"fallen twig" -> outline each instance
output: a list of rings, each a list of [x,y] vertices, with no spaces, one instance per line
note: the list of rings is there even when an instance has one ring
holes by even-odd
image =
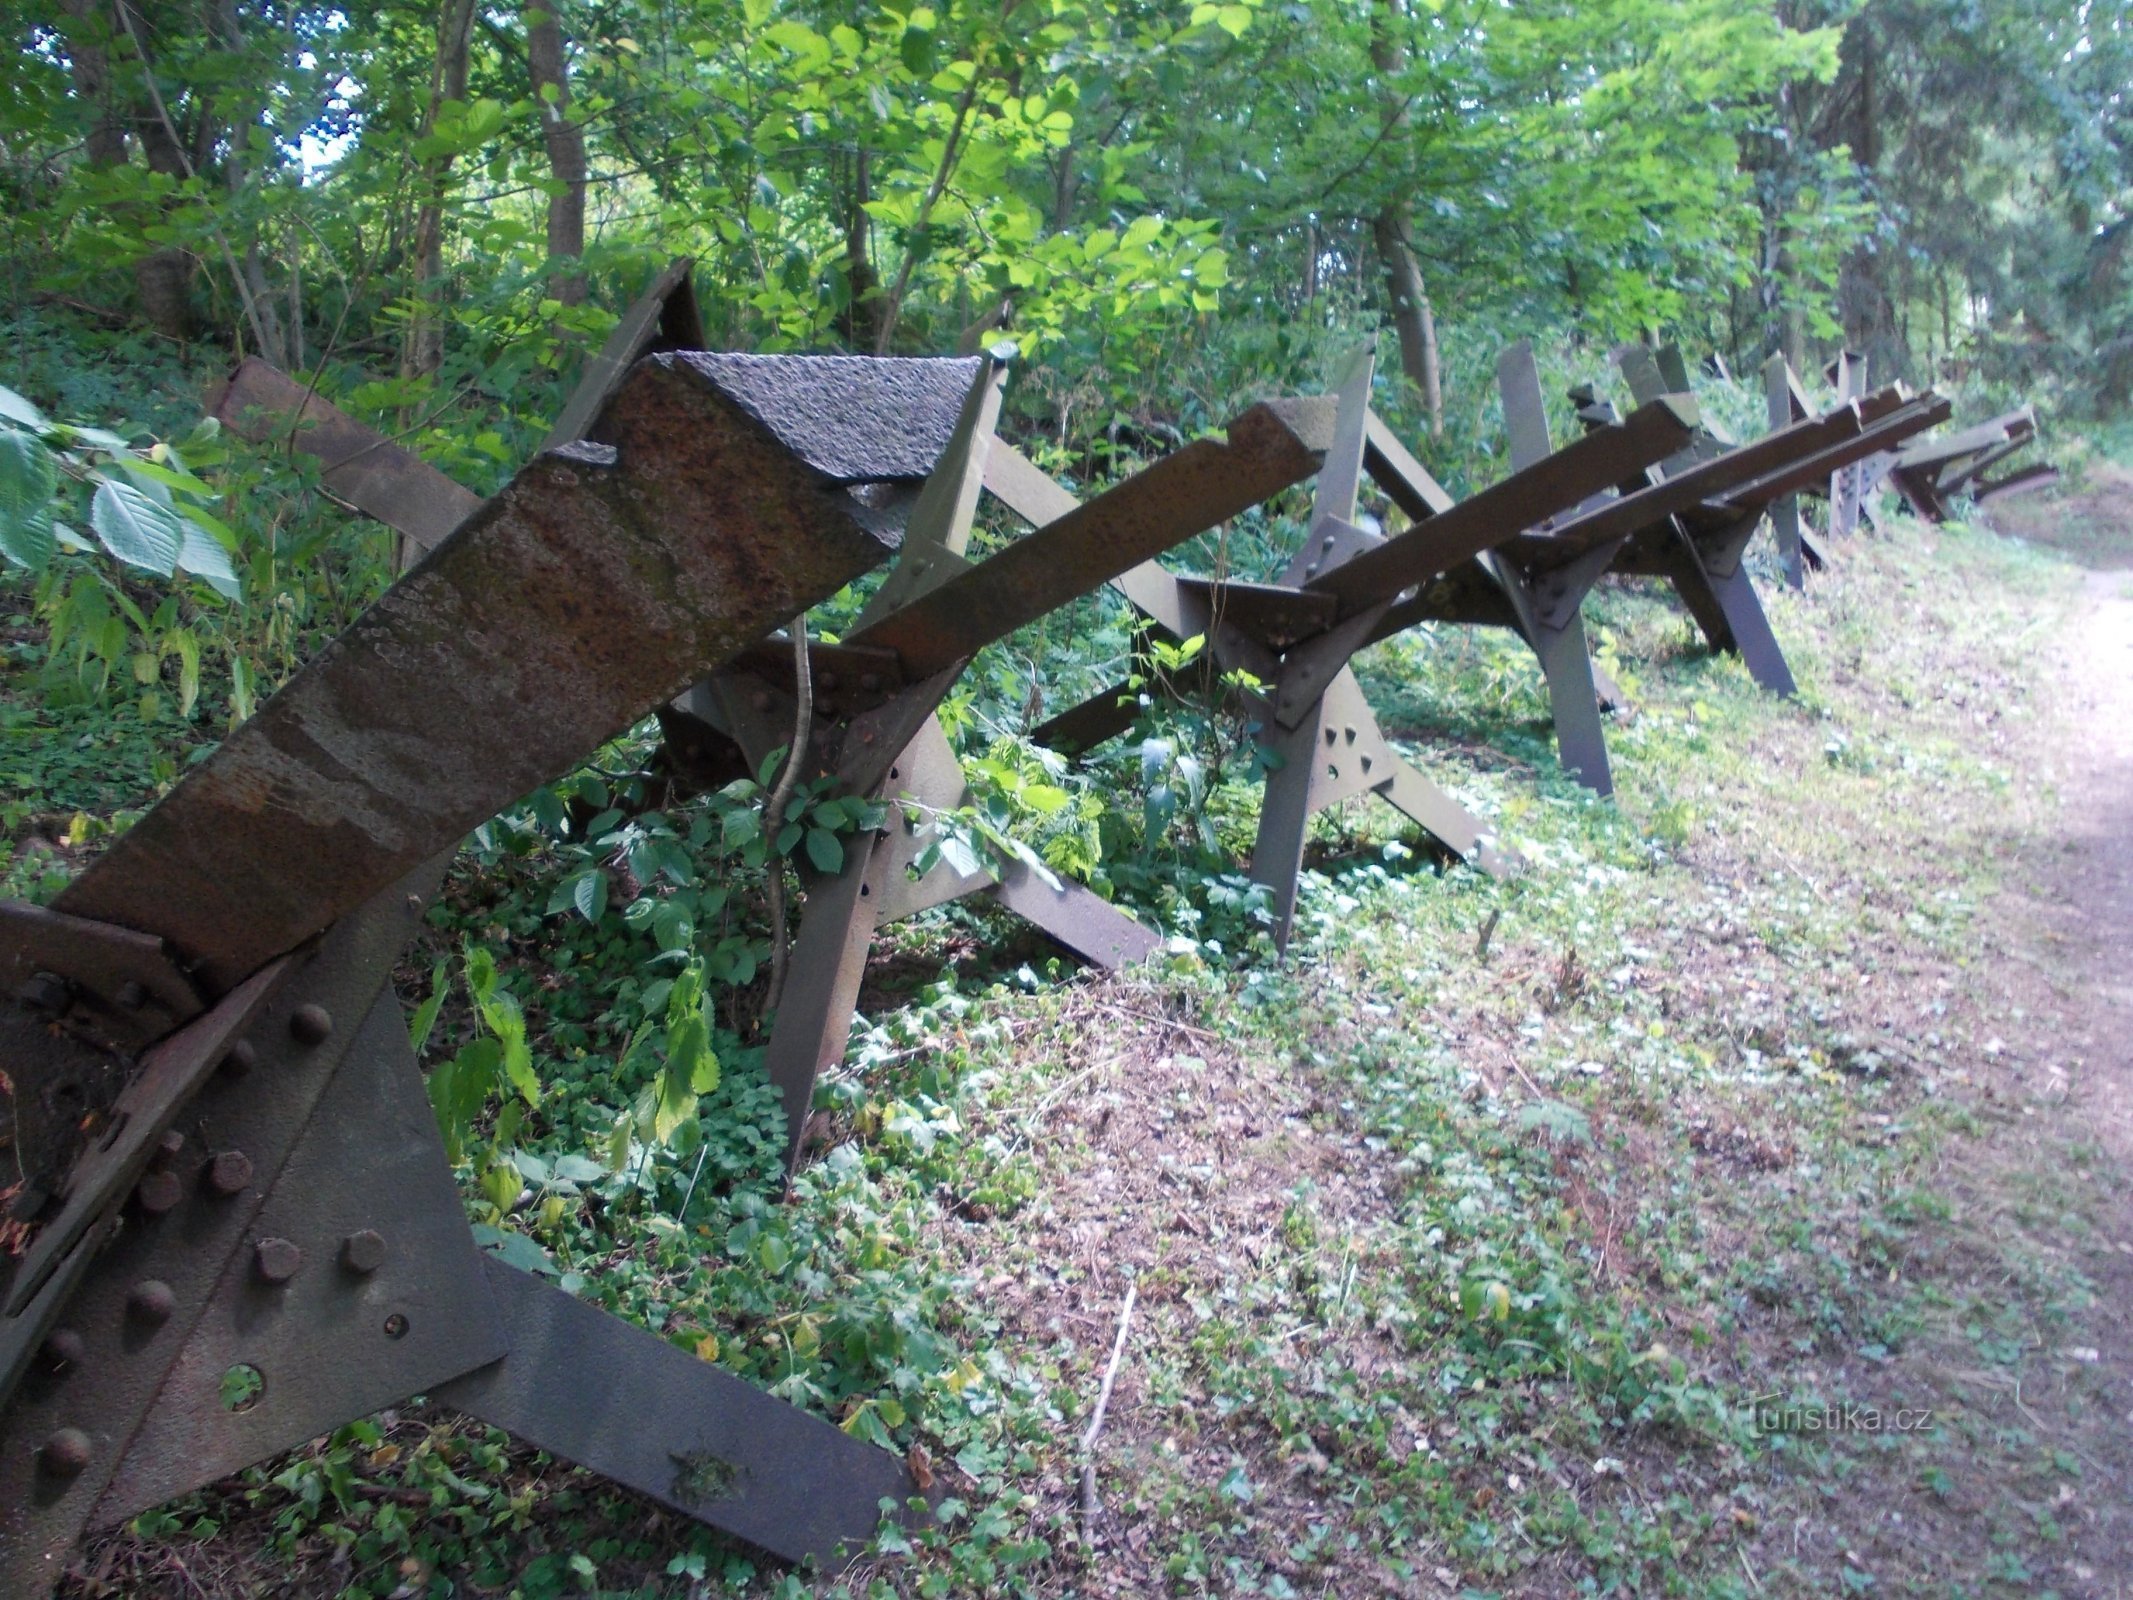
[[[1166,1027],[1209,1043],[1221,1043],[1216,1035],[1169,1017],[1155,1016],[1135,1011],[1100,1001],[1092,1002],[1096,1008],[1123,1019],[1136,1021],[1155,1026]]]
[[[1090,1422],[1081,1439],[1082,1466],[1080,1484],[1081,1507],[1085,1546],[1094,1550],[1096,1521],[1099,1512],[1093,1454],[1095,1444],[1102,1428],[1122,1356],[1137,1295],[1137,1280],[1129,1283],[1122,1307],[1113,1347]]]

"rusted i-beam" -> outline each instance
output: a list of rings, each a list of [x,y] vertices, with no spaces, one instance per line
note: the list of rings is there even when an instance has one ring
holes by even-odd
[[[517,1429],[674,1507],[794,1560],[868,1535],[880,1504],[914,1492],[902,1463],[697,1361],[668,1362],[662,1341],[480,1255],[467,1226],[388,979],[461,832],[529,787],[567,768],[654,703],[879,561],[889,546],[876,508],[849,492],[851,449],[784,437],[795,417],[700,360],[665,355],[629,369],[590,428],[604,441],[547,451],[478,511],[155,808],[50,910],[0,906],[0,970],[20,976],[0,1014],[14,1096],[49,1113],[18,1208],[40,1231],[0,1288],[0,1593],[29,1595],[49,1586],[75,1537],[419,1391]],[[893,443],[901,454],[937,449],[951,426],[924,374],[902,374],[918,386]],[[591,1373],[662,1403],[618,1434]],[[232,1365],[251,1367],[265,1387],[237,1412],[216,1399]]]

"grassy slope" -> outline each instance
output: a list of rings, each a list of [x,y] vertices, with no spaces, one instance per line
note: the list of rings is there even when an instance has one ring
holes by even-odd
[[[2043,645],[2076,587],[2065,565],[1983,534],[1904,525],[1848,546],[1806,599],[1773,602],[1805,694],[1782,706],[1690,646],[1685,622],[1656,596],[1610,591],[1601,620],[1642,709],[1611,734],[1622,798],[1598,805],[1552,776],[1537,681],[1508,643],[1449,634],[1375,663],[1389,724],[1454,732],[1420,743],[1428,767],[1497,818],[1533,868],[1507,884],[1382,856],[1389,818],[1356,809],[1323,842],[1342,867],[1311,890],[1299,956],[1286,968],[922,997],[859,1040],[838,1139],[779,1207],[761,1174],[737,1176],[685,1232],[633,1223],[549,1235],[599,1295],[726,1363],[916,1448],[958,1493],[954,1530],[847,1574],[853,1592],[1404,1594],[2083,1594],[2091,1544],[2124,1536],[2096,1506],[2118,1461],[2089,1363],[2098,1235],[2125,1200],[2120,1173],[2030,1098],[2051,1043],[2008,1017],[1993,963],[1995,885],[2053,819],[2019,766],[2050,728],[2037,694]],[[353,1431],[92,1549],[78,1593],[692,1593],[780,1585],[731,1550],[444,1418],[413,1409]],[[1931,1432],[1815,1439],[1758,1435],[1747,1402],[1766,1395],[1933,1407]],[[1084,1518],[1078,1448],[1130,1278],[1139,1301],[1098,1452],[1098,1514]]]

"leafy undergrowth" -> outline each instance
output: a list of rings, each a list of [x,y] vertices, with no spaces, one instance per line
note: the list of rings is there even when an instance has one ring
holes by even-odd
[[[1499,824],[1527,870],[1505,881],[1433,866],[1362,802],[1322,822],[1292,960],[1234,959],[1252,902],[1233,894],[1158,971],[1065,985],[996,952],[1012,926],[959,911],[918,920],[877,957],[868,1010],[789,1194],[774,1176],[782,1128],[736,1017],[696,1135],[610,1148],[661,1063],[593,1050],[514,1123],[509,1173],[468,1148],[468,1205],[501,1242],[583,1294],[911,1459],[948,1492],[945,1527],[891,1535],[842,1575],[781,1576],[728,1545],[479,1428],[419,1405],[373,1420],[138,1522],[83,1552],[73,1595],[1062,1594],[1469,1595],[2089,1594],[2096,1540],[2123,1556],[2104,1369],[2093,1358],[2094,1244],[2125,1193],[2101,1151],[2059,1134],[2021,1171],[1992,1158],[2004,1128],[2036,1125],[2051,1045],[2009,1014],[1989,960],[1995,883],[2052,819],[2021,767],[2049,711],[2036,700],[2042,644],[2076,588],[2055,560],[1979,532],[1901,524],[1844,546],[1807,596],[1770,602],[1804,692],[1782,705],[1694,646],[1681,614],[1649,591],[1611,588],[1598,599],[1601,651],[1640,708],[1609,728],[1620,798],[1599,803],[1554,773],[1538,679],[1511,643],[1451,630],[1380,649],[1364,679],[1423,767]],[[578,975],[542,956],[565,863],[503,854],[459,869],[436,935],[492,948],[541,1048],[560,1060],[669,1003],[587,929],[565,941]],[[1772,1406],[1930,1410],[1920,1430],[1810,1434],[1761,1427]],[[1130,1283],[1137,1298],[1085,1501],[1081,1447]],[[435,1020],[447,1044],[482,1031],[454,989]],[[433,992],[425,960],[402,975],[412,1002]]]

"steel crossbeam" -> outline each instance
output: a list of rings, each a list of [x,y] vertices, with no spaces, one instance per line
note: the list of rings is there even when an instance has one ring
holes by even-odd
[[[786,369],[671,353],[632,362],[632,349],[591,371],[603,403],[582,410],[592,438],[547,448],[498,495],[468,510],[411,572],[160,802],[49,909],[0,905],[1,1020],[25,1178],[13,1212],[35,1232],[0,1286],[0,1593],[30,1595],[50,1588],[77,1538],[418,1392],[481,1416],[789,1560],[824,1557],[874,1531],[882,1502],[913,1503],[903,1462],[480,1253],[469,1230],[388,980],[457,841],[469,828],[888,556],[882,510],[850,484],[899,477],[944,449],[975,362]],[[409,488],[451,510],[428,468],[372,453],[330,463],[329,488],[405,507]],[[673,283],[625,343],[671,335]],[[874,421],[815,438],[823,417]],[[320,443],[347,437],[322,413]]]
[[[939,859],[920,877],[912,872],[932,830],[928,817],[966,805],[969,786],[934,712],[977,650],[1317,470],[1315,402],[1254,407],[1230,427],[1228,443],[1193,443],[1087,505],[1054,505],[1034,533],[979,563],[965,554],[991,455],[1006,448],[993,438],[1005,363],[988,356],[972,363],[954,428],[926,454],[864,461],[862,477],[902,490],[903,537],[896,564],[855,625],[836,646],[810,642],[811,743],[806,775],[835,777],[844,791],[887,807],[886,827],[848,841],[840,871],[810,879],[786,987],[765,1052],[766,1068],[786,1104],[790,1162],[801,1153],[817,1076],[843,1058],[868,951],[878,929],[934,905],[986,892],[1087,961],[1110,970],[1147,958],[1161,943],[1155,934],[1084,886],[1053,879],[1022,861],[968,874]],[[792,640],[784,634],[744,649],[731,663],[659,709],[669,775],[700,788],[757,770],[791,740],[797,706]],[[755,403],[767,415],[792,408],[769,366]],[[844,436],[817,405],[814,440]],[[756,358],[701,357],[721,373]],[[860,374],[894,368],[895,362],[847,361]],[[343,444],[352,422],[330,436]],[[624,325],[652,326],[640,313]]]
[[[1660,479],[1677,487],[1704,475],[1709,491],[1665,518],[1639,520],[1612,571],[1663,578],[1672,584],[1713,649],[1739,653],[1757,682],[1774,693],[1791,696],[1796,685],[1741,559],[1765,512],[1788,496],[1822,484],[1874,455],[1885,453],[1948,415],[1948,403],[1936,396],[1912,397],[1898,386],[1841,403],[1826,414],[1788,422],[1752,442],[1728,448],[1716,440],[1705,441],[1696,452],[1702,459]],[[1641,401],[1668,380],[1650,351],[1632,344],[1616,354],[1633,394]],[[1721,488],[1720,476],[1734,480]]]
[[[1144,959],[1160,945],[1155,934],[1083,886],[1054,880],[1021,861],[969,873],[937,859],[922,876],[914,871],[938,815],[967,804],[969,788],[935,711],[976,651],[1312,474],[1321,459],[1308,403],[1253,407],[1231,426],[1224,444],[1202,439],[1086,503],[1048,504],[1030,534],[979,562],[967,556],[971,522],[994,460],[1009,448],[993,437],[1003,373],[996,364],[972,390],[953,438],[911,512],[899,561],[833,656],[811,646],[814,738],[807,773],[834,775],[842,789],[886,806],[885,826],[848,842],[840,869],[811,882],[765,1059],[788,1113],[789,1161],[802,1152],[817,1077],[843,1060],[868,952],[878,928],[932,906],[985,891],[1086,960],[1113,969]],[[795,679],[788,640],[783,648],[756,652],[703,682],[668,712],[669,730],[701,753],[723,734],[756,770],[790,740],[795,723]]]
[[[1740,546],[1756,526],[1756,511],[1891,438],[1923,425],[1890,395],[1834,419],[1801,418],[1773,436],[1729,448],[1709,433],[1672,455],[1673,475],[1657,467],[1607,493],[1597,493],[1547,528],[1525,531],[1389,609],[1373,638],[1426,621],[1510,627],[1525,639],[1541,664],[1562,764],[1577,780],[1603,794],[1613,789],[1600,712],[1624,697],[1591,660],[1580,615],[1583,597],[1608,571],[1647,572],[1668,578],[1718,639],[1755,639],[1760,610],[1739,566]],[[1538,374],[1529,347],[1514,344],[1499,359],[1499,383],[1515,469],[1544,461],[1551,446]],[[1411,463],[1405,491],[1393,495],[1412,514],[1427,514],[1450,498]],[[1583,388],[1572,391],[1585,429],[1605,428],[1616,419],[1613,409]],[[1773,641],[1754,658],[1778,684],[1789,683]],[[1656,361],[1651,371],[1659,384],[1671,381]],[[1666,391],[1647,386],[1646,401]]]
[[[1151,563],[1117,585],[1153,626],[1176,637],[1206,636],[1216,675],[1247,671],[1266,687],[1242,701],[1272,755],[1252,865],[1253,878],[1273,892],[1276,943],[1285,947],[1292,930],[1305,833],[1310,816],[1346,798],[1373,793],[1416,822],[1449,852],[1492,871],[1511,865],[1480,821],[1399,755],[1384,735],[1349,665],[1358,651],[1422,620],[1461,620],[1520,625],[1512,602],[1494,576],[1493,554],[1525,530],[1603,503],[1609,489],[1688,445],[1697,418],[1692,407],[1670,397],[1534,461],[1462,503],[1447,495],[1369,406],[1372,358],[1366,350],[1349,367],[1338,390],[1332,436],[1318,484],[1307,541],[1276,584],[1182,579]],[[1061,714],[1036,731],[1040,740],[1072,753],[1118,734],[1131,722],[1130,696],[1115,688]],[[1039,519],[1072,498],[1018,457],[997,455],[987,481],[1023,516]],[[1416,525],[1388,539],[1357,524],[1357,495],[1367,475]]]
[[[1967,491],[1982,503],[1997,496],[2039,488],[2057,479],[2057,469],[2040,464],[1992,481],[1986,478],[1987,471],[2034,442],[2037,430],[2033,410],[2026,405],[1979,424],[1910,446],[1890,459],[1885,473],[1913,512],[1931,522],[1946,521],[1951,499]]]

